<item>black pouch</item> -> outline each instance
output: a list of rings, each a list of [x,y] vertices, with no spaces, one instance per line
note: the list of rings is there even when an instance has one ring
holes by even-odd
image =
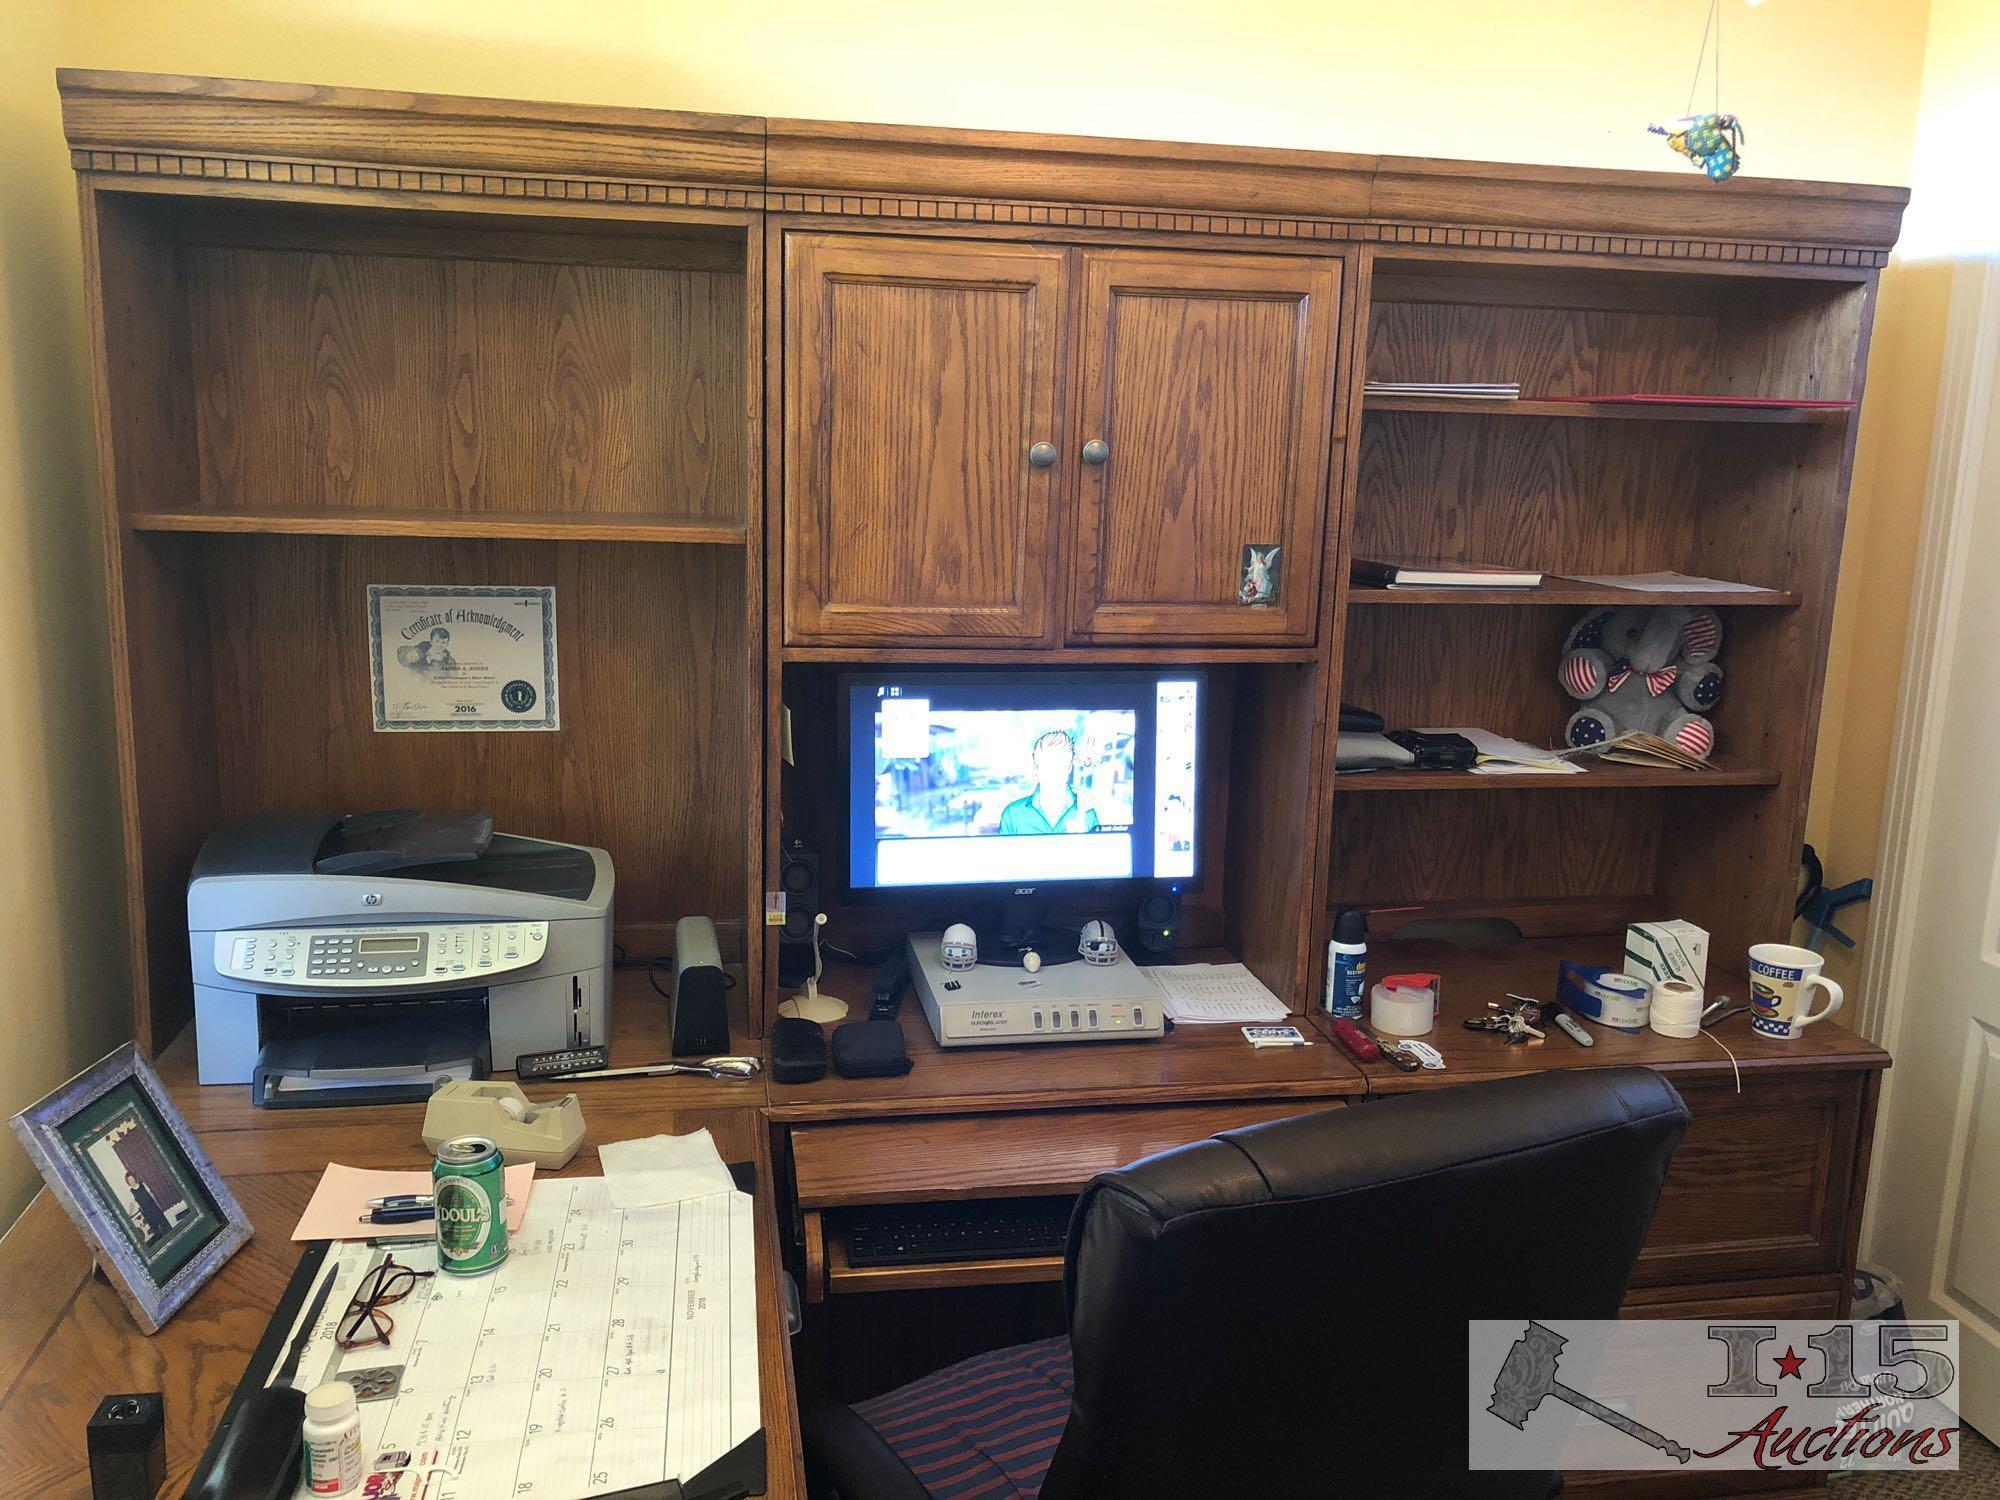
[[[900,1024],[894,1019],[879,1018],[845,1023],[834,1030],[831,1046],[833,1067],[843,1078],[901,1077],[912,1069],[912,1063],[906,1052]]]
[[[1477,763],[1478,749],[1469,738],[1451,732],[1427,733],[1411,730],[1388,731],[1387,738],[1411,752],[1414,757],[1414,768],[1420,770],[1468,770]]]
[[[782,1017],[775,1022],[771,1034],[771,1075],[779,1083],[801,1083],[814,1081],[825,1076],[828,1068],[827,1044],[821,1026],[817,1023],[797,1017]]]

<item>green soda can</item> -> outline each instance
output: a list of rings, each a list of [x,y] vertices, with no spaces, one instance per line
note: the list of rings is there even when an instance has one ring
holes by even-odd
[[[502,1155],[493,1141],[474,1135],[449,1139],[438,1148],[433,1170],[433,1196],[440,1269],[455,1275],[479,1275],[500,1265],[509,1254]]]

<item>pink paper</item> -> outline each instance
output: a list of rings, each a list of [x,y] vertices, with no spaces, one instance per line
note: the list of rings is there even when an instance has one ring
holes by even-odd
[[[363,1222],[369,1199],[406,1194],[431,1194],[433,1178],[428,1170],[400,1171],[365,1170],[329,1163],[291,1238],[297,1242],[324,1239],[347,1240],[425,1233],[433,1221],[426,1219],[386,1225]],[[506,1214],[509,1234],[517,1233],[525,1217],[536,1167],[532,1162],[505,1167],[506,1190],[510,1200]]]

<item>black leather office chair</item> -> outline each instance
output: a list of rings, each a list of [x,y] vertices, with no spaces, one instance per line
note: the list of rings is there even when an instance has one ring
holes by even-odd
[[[1102,1174],[1083,1193],[1068,1233],[1066,1282],[1070,1335],[976,1357],[861,1405],[810,1407],[804,1417],[807,1470],[813,1494],[853,1500],[1042,1496],[1044,1500],[1114,1500],[1118,1497],[1472,1496],[1543,1497],[1554,1489],[1554,1474],[1467,1472],[1467,1320],[1616,1317],[1668,1166],[1690,1118],[1674,1088],[1649,1069],[1572,1070],[1447,1088],[1239,1129]]]

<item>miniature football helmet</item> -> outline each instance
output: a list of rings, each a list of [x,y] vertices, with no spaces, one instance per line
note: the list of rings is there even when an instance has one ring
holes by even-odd
[[[942,965],[947,971],[966,971],[975,967],[978,957],[977,940],[973,930],[968,924],[956,923],[946,929],[941,938],[940,955]]]
[[[1110,924],[1100,919],[1088,922],[1080,930],[1078,952],[1087,964],[1110,965],[1116,963],[1120,952],[1119,944]]]

